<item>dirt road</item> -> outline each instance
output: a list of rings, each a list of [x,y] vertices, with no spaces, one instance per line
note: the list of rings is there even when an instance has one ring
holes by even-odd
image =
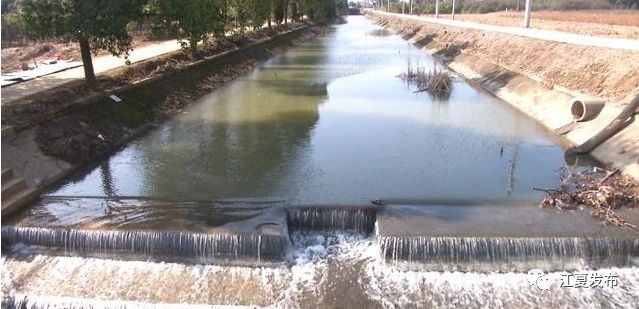
[[[390,16],[400,17],[404,19],[425,23],[437,24],[447,26],[508,34],[548,41],[586,46],[609,48],[630,51],[639,51],[639,40],[615,38],[601,37],[577,34],[557,31],[537,29],[530,29],[519,27],[511,27],[491,25],[465,21],[442,19],[437,19],[429,17],[399,14],[383,12],[376,12],[376,14]]]
[[[532,13],[531,28],[557,31],[573,33],[594,36],[633,39],[639,39],[639,11],[635,10],[582,10],[580,11],[536,11]],[[502,26],[521,27],[523,22],[523,12],[511,11],[503,11],[484,14],[456,14],[455,20],[465,21]],[[450,19],[450,15],[444,14],[439,18]],[[434,17],[430,15],[427,17]]]
[[[2,104],[10,103],[30,95],[37,93],[74,81],[84,78],[84,72],[83,67],[76,68],[64,71],[41,77],[21,83],[2,88]],[[175,40],[170,40],[151,44],[134,49],[129,56],[129,60],[133,63],[175,51],[181,48],[180,44]],[[109,55],[94,57],[93,64],[96,75],[97,74],[126,65],[125,59]]]

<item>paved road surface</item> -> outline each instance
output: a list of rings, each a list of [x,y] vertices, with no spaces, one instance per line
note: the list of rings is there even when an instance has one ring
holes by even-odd
[[[535,29],[519,27],[512,27],[483,24],[465,21],[460,21],[411,15],[406,15],[376,11],[376,14],[399,17],[420,22],[437,24],[456,27],[479,30],[504,33],[514,35],[549,41],[573,44],[578,45],[599,47],[625,50],[639,52],[639,40],[600,37],[548,30]]]
[[[53,88],[60,85],[73,81],[84,78],[84,71],[82,66],[72,69],[44,76],[21,83],[2,88],[1,93],[3,104],[22,98],[29,95]],[[176,40],[171,40],[152,44],[137,48],[131,51],[129,58],[130,62],[136,62],[178,50],[180,46]],[[98,74],[125,65],[125,59],[107,55],[93,58],[93,62],[95,73]]]

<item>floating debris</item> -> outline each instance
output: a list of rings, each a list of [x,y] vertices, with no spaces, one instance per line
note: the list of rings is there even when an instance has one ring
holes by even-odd
[[[615,212],[623,207],[632,208],[639,206],[639,188],[636,182],[616,169],[610,171],[599,168],[576,173],[572,173],[564,170],[561,177],[562,183],[557,189],[548,189],[532,188],[535,190],[542,191],[548,194],[540,203],[540,208],[555,208],[561,210],[569,210],[584,207],[591,208],[591,215],[601,221],[602,225],[611,225],[636,229],[637,226],[626,221]]]

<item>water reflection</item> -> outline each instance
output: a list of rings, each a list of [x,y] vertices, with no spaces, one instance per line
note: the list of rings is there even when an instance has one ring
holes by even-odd
[[[333,27],[326,35],[277,56],[253,72],[204,97],[157,130],[138,140],[108,160],[108,164],[78,177],[54,192],[61,195],[107,195],[114,194],[189,199],[246,198],[286,198],[292,203],[316,204],[361,204],[377,198],[418,201],[439,198],[531,198],[540,194],[529,189],[534,186],[554,186],[558,180],[556,170],[563,166],[563,148],[540,127],[505,104],[457,79],[450,96],[440,99],[443,104],[434,104],[435,98],[415,93],[397,77],[409,63],[433,64],[433,59],[396,36],[370,35],[382,29],[361,17],[349,17],[349,23]]]

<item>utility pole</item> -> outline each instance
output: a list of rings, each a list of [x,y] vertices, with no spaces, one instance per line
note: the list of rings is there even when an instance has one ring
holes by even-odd
[[[455,18],[455,0],[452,0],[452,13],[451,11],[452,16],[452,20],[456,19]]]
[[[435,7],[435,18],[439,18],[439,0],[436,0]]]
[[[530,26],[530,24],[532,5],[532,0],[526,0],[525,5],[524,23],[524,27],[527,28],[531,27]]]

